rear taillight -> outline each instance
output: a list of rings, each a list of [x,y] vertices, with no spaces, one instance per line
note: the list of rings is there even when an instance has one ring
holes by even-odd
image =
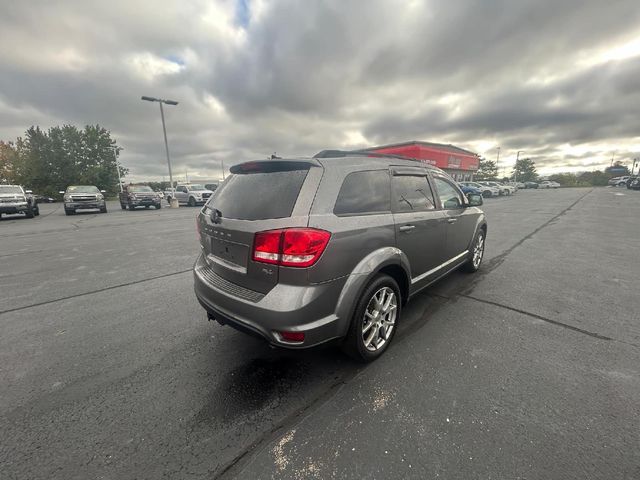
[[[255,236],[253,253],[252,257],[254,261],[290,267],[308,267],[314,264],[321,256],[331,236],[329,232],[322,230],[310,228],[290,228],[258,232]]]

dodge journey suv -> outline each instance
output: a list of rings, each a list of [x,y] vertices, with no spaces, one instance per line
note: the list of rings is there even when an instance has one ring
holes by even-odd
[[[209,318],[263,338],[273,345],[290,348],[306,348],[334,340],[342,343],[343,349],[358,359],[370,361],[382,354],[391,342],[401,318],[402,307],[415,294],[445,275],[459,268],[469,272],[477,271],[482,261],[487,227],[480,194],[465,197],[455,182],[443,171],[416,161],[391,157],[344,155],[339,157],[246,162],[231,168],[231,175],[217,190],[198,215],[197,224],[202,251],[194,266],[195,293]]]

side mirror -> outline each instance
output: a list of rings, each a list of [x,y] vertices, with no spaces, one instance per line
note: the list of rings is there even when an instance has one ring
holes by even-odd
[[[106,190],[100,190],[101,193],[106,193]]]
[[[467,196],[468,201],[468,205],[471,206],[475,207],[483,205],[483,198],[481,194],[471,193],[470,192]]]
[[[28,194],[33,194],[33,191],[31,190],[26,190],[25,193]]]
[[[59,191],[59,194],[63,194],[66,192],[64,191]]]

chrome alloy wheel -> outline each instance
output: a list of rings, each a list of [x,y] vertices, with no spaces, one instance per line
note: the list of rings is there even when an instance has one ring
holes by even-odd
[[[387,287],[383,287],[376,292],[370,300],[365,310],[362,328],[362,339],[367,350],[374,352],[382,348],[390,337],[396,322],[398,302],[396,294],[393,289]]]
[[[478,235],[476,242],[473,248],[473,258],[472,256],[473,268],[478,269],[482,260],[484,251],[484,235],[481,231]]]

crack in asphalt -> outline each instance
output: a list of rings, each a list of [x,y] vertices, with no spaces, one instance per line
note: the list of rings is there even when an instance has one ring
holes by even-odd
[[[494,306],[515,312],[543,321],[553,325],[561,327],[570,330],[595,338],[608,341],[612,341],[636,347],[640,347],[640,345],[634,343],[621,340],[577,327],[576,326],[555,320],[524,310],[506,305],[501,303],[483,299],[465,294],[461,294],[457,296]]]
[[[192,268],[179,271],[155,276],[130,282],[110,286],[99,289],[49,300],[28,305],[13,308],[4,310],[0,310],[0,315],[13,312],[49,304],[70,299],[81,297],[115,289],[142,283],[168,277],[186,273],[188,272],[192,272]]]
[[[486,267],[482,269],[480,278],[489,273],[497,268],[503,263],[507,256],[511,254],[514,250],[548,226],[560,217],[564,215],[571,210],[583,199],[593,191],[593,187],[583,195],[582,195],[571,204],[560,212],[552,217],[513,245],[499,255],[490,260]]]

